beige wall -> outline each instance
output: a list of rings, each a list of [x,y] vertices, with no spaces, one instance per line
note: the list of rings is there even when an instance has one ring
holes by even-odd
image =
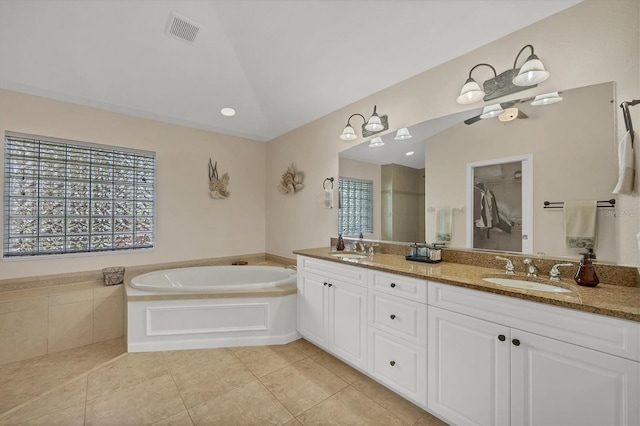
[[[116,265],[127,266],[265,252],[265,200],[264,187],[266,144],[259,142],[132,117],[0,89],[0,132],[10,131],[147,150],[156,151],[156,248],[152,251],[129,252],[121,254],[77,255],[73,256],[1,260],[0,265],[0,279],[98,269]],[[218,162],[218,172],[230,175],[229,190],[231,194],[227,200],[211,200],[208,191],[208,157]],[[322,187],[318,181],[316,187]]]
[[[373,184],[373,234],[365,234],[364,237],[368,239],[381,239],[381,169],[380,165],[343,158],[340,161],[339,172],[339,176],[342,177],[366,180],[371,180]],[[337,200],[337,186],[334,183],[334,201]],[[336,223],[335,232],[337,232],[337,221]],[[336,201],[335,205],[336,209],[338,205]]]
[[[382,230],[382,239],[388,241],[401,241],[423,242],[425,237],[424,230],[425,217],[424,212],[425,205],[424,190],[424,169],[417,169],[395,164],[382,165],[382,213],[383,217]]]
[[[321,183],[324,178],[338,173],[338,153],[364,140],[346,142],[338,139],[346,118],[352,113],[369,111],[377,103],[379,114],[388,114],[391,130],[469,109],[456,103],[455,99],[471,67],[479,62],[489,62],[502,72],[512,66],[515,55],[522,46],[531,43],[551,74],[550,78],[537,88],[518,93],[514,98],[610,81],[616,81],[616,103],[640,97],[640,47],[639,23],[640,3],[636,0],[603,1],[588,0],[584,2],[469,53],[370,96],[275,139],[268,144],[266,189],[267,205],[267,252],[289,257],[294,249],[327,245],[329,237],[336,235],[337,210],[322,209]],[[618,261],[623,264],[640,265],[640,255],[635,235],[640,229],[638,217],[640,202],[638,197],[620,196],[618,200],[619,211],[628,212],[618,218],[616,230],[619,242]],[[279,177],[291,161],[295,161],[306,174],[308,186],[298,194],[287,197],[278,193],[276,188]],[[617,129],[619,137],[625,128],[617,107]],[[633,117],[640,130],[640,106],[633,111]],[[640,150],[636,150],[637,162],[640,165]]]

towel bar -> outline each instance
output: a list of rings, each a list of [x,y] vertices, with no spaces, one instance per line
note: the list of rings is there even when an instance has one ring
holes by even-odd
[[[598,200],[597,203],[598,203],[597,207],[602,208],[614,208],[615,206],[615,199],[611,199],[609,200]],[[555,208],[557,209],[559,208],[563,208],[564,202],[554,202],[544,201],[544,207],[545,209],[549,208],[551,209]],[[606,203],[606,205],[598,205],[601,203]]]

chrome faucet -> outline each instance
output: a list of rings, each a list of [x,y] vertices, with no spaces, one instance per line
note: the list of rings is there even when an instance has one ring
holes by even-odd
[[[511,260],[500,256],[496,256],[496,259],[506,261],[505,268],[505,273],[508,275],[514,275],[515,273],[515,269],[513,264]]]
[[[538,275],[538,269],[537,267],[531,259],[527,258],[523,260],[523,263],[526,267],[526,273],[527,277],[537,277]]]
[[[551,268],[550,275],[549,279],[552,281],[560,281],[561,278],[560,275],[559,267],[570,267],[574,265],[571,263],[563,263],[561,264],[556,264]]]

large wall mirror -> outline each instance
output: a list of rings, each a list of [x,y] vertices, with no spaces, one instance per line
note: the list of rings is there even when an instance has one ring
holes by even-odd
[[[411,242],[418,241],[435,242],[440,230],[436,219],[444,208],[451,211],[450,247],[470,248],[468,222],[470,203],[467,190],[469,164],[487,162],[504,158],[530,155],[532,159],[531,233],[532,247],[526,251],[559,257],[576,257],[579,250],[566,247],[563,235],[563,209],[544,209],[544,201],[559,202],[571,200],[610,200],[616,180],[616,160],[614,82],[610,82],[566,90],[559,93],[563,101],[541,106],[532,105],[533,98],[522,99],[506,105],[518,108],[517,117],[504,122],[497,118],[479,119],[481,108],[431,120],[408,128],[413,138],[406,140],[394,140],[395,132],[382,136],[385,146],[369,149],[369,141],[340,152],[340,177],[371,180],[374,186],[373,219],[373,233],[364,236],[377,240]],[[600,261],[617,261],[617,238],[613,210],[598,208],[596,252]],[[508,167],[503,168],[506,175],[513,175]]]

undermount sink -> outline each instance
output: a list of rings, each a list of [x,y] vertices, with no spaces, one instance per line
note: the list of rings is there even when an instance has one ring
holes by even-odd
[[[490,282],[499,285],[513,288],[538,291],[558,293],[565,293],[572,292],[572,290],[550,284],[546,284],[533,281],[529,281],[515,278],[483,278],[484,281]]]
[[[332,253],[331,256],[346,259],[363,259],[368,257],[367,255],[356,253]]]

